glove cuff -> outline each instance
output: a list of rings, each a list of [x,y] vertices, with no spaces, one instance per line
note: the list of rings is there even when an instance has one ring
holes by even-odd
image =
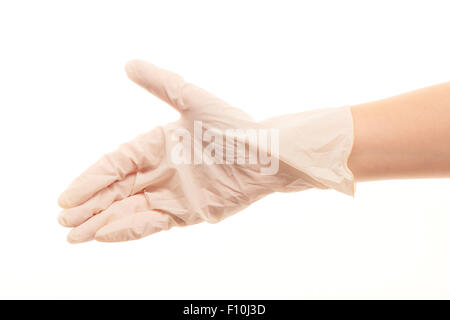
[[[279,159],[294,168],[311,178],[313,186],[322,189],[331,188],[343,193],[353,196],[355,191],[355,182],[353,174],[347,164],[353,145],[353,119],[349,106],[331,108],[293,114],[267,119],[261,123],[264,127],[279,129]]]

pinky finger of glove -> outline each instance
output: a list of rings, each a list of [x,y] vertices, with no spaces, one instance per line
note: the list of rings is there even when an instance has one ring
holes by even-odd
[[[67,240],[71,243],[79,243],[94,240],[96,232],[106,225],[132,215],[139,212],[150,210],[149,206],[144,194],[138,194],[113,203],[105,210],[95,215],[80,225],[72,229],[68,235]]]
[[[118,220],[116,220],[108,224],[97,231],[95,235],[95,240],[103,242],[118,242],[123,241],[136,240],[163,230],[167,230],[174,226],[175,222],[170,215],[151,210],[136,213]]]

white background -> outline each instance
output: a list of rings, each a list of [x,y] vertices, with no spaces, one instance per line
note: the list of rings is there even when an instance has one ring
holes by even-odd
[[[216,225],[205,224],[163,232],[139,241],[111,244],[92,242],[71,246],[65,239],[68,230],[57,224],[57,198],[71,180],[103,154],[153,127],[177,119],[176,112],[126,79],[123,67],[127,59],[140,58],[175,71],[259,119],[271,116],[325,107],[359,103],[450,80],[450,9],[444,1],[271,1],[1,1],[0,6],[0,170],[0,298],[379,298],[450,298],[450,219],[449,180],[390,181],[358,184],[355,199],[332,191],[311,190],[295,194],[275,194],[256,203],[246,210]]]

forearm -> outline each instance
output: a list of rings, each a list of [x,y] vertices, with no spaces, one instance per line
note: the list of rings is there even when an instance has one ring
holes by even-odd
[[[379,101],[353,106],[351,108],[354,124],[354,145],[348,163],[357,181],[404,178],[450,177],[450,82],[418,90]]]

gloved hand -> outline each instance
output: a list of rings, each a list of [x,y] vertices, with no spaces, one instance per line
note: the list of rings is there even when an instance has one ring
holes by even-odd
[[[162,230],[167,230],[174,226],[186,226],[204,221],[217,222],[241,210],[269,193],[297,191],[312,187],[325,188],[334,188],[349,194],[353,194],[353,178],[346,164],[353,140],[351,115],[348,109],[340,108],[316,111],[310,113],[271,119],[261,123],[255,123],[250,116],[199,88],[183,80],[180,76],[142,61],[132,61],[126,65],[127,74],[132,80],[179,111],[181,116],[178,121],[154,129],[121,146],[118,150],[103,157],[78,177],[59,198],[59,205],[65,209],[60,214],[58,220],[64,226],[73,228],[68,236],[68,241],[74,243],[93,240],[113,242],[138,239]],[[280,155],[249,138],[232,140],[231,144],[226,143],[230,137],[229,129],[248,129],[264,131],[271,128],[279,129],[279,136],[271,136],[269,145],[280,146]],[[253,157],[258,158],[266,152],[270,152],[270,165],[277,161],[276,171],[267,170],[267,163],[248,161]],[[244,155],[233,152],[244,149]]]

